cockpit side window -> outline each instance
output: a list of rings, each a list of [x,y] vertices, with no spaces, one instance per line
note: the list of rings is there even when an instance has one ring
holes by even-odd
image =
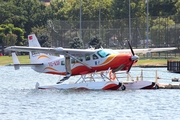
[[[95,54],[93,54],[93,60],[99,59],[97,58],[99,57]]]
[[[111,54],[104,50],[100,50],[97,52],[99,56],[103,58],[110,55]]]

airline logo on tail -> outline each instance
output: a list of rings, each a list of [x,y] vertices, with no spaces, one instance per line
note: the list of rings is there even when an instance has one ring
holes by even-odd
[[[33,36],[29,36],[29,40],[32,40],[33,38]]]

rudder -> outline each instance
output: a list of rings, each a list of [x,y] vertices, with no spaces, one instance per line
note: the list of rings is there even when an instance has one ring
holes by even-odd
[[[30,34],[29,36],[28,34],[28,39],[29,47],[41,47],[35,34]]]
[[[58,57],[50,55],[49,54],[41,53],[35,51],[31,51],[30,53],[29,51],[30,59],[30,63],[33,63],[31,64],[36,63],[42,63],[56,58]],[[30,34],[29,36],[28,34],[28,39],[29,47],[37,47],[38,48],[39,47],[40,49],[41,46],[35,34]]]
[[[29,47],[41,47],[37,38],[35,34],[30,34],[29,36],[28,34],[28,39]],[[38,56],[41,54],[37,52],[29,52],[30,58],[30,62],[33,63],[38,63],[39,61],[38,60]]]

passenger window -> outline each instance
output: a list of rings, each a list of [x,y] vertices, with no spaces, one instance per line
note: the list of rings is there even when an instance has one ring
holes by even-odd
[[[99,59],[98,58],[98,56],[94,54],[93,55],[93,60]]]
[[[85,55],[85,60],[88,61],[90,60],[90,55]]]
[[[71,59],[71,62],[72,64],[75,63],[75,59]]]
[[[63,61],[61,61],[61,65],[65,65],[65,62]]]
[[[78,60],[82,62],[83,60],[83,58],[81,57],[77,57]],[[76,62],[78,62],[77,60]]]

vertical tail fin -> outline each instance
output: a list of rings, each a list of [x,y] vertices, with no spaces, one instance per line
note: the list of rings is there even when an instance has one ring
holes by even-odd
[[[28,34],[28,39],[29,47],[41,47],[39,42],[38,41],[38,40],[35,34],[30,34],[29,36]],[[30,63],[38,63],[39,62],[38,58],[40,55],[40,53],[32,51],[30,52],[29,53],[30,59]]]
[[[30,63],[33,63],[31,64],[36,63],[40,63],[44,62],[48,60],[57,58],[58,57],[47,54],[41,53],[34,51],[32,51],[29,53],[30,57]],[[37,38],[35,34],[30,34],[29,36],[28,34],[28,39],[29,47],[41,47],[40,43],[39,43]]]
[[[28,35],[28,39],[29,47],[41,47],[35,34],[30,34],[32,35]]]

